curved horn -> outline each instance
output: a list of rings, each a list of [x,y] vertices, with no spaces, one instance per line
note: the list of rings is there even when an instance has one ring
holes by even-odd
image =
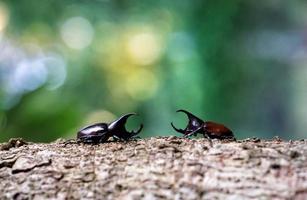
[[[134,131],[134,130],[130,132],[131,134],[136,135],[141,132],[142,128],[143,130],[143,125],[142,123],[137,131]]]
[[[188,117],[189,119],[188,124],[187,124],[185,129],[178,129],[171,123],[172,126],[176,131],[181,133],[185,135],[188,135],[193,132],[197,132],[203,124],[205,122],[191,113],[185,110],[181,109],[180,109],[175,112],[181,112],[185,113]]]
[[[204,121],[191,113],[185,110],[181,109],[180,109],[175,112],[182,112],[186,114],[188,116],[189,120],[196,120],[200,122],[202,122]]]
[[[183,129],[179,129],[177,128],[173,125],[173,122],[171,122],[171,125],[175,131],[179,132],[184,134],[185,131]]]
[[[129,132],[126,130],[125,125],[127,121],[127,120],[130,116],[137,115],[136,113],[129,113],[120,117],[120,118],[109,124],[108,129],[109,127],[109,131],[111,131],[114,135],[115,136],[121,139],[127,140],[138,134],[143,128],[143,124],[141,124],[138,130]]]
[[[109,124],[108,128],[111,130],[121,126],[124,126],[127,120],[130,116],[137,115],[136,113],[129,113],[127,114],[122,116],[118,119]]]

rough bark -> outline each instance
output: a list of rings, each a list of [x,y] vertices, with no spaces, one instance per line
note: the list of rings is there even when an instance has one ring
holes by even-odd
[[[0,156],[0,199],[307,199],[307,140],[295,141],[288,142],[277,139],[266,141],[255,139],[233,142],[213,141],[212,147],[206,139],[185,139],[174,137],[165,137],[161,138],[153,138],[127,142],[112,142],[96,145],[66,143],[62,140],[47,144],[27,143],[21,140],[12,140],[8,143],[1,145]]]

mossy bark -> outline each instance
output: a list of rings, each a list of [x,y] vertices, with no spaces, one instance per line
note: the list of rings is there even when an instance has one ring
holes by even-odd
[[[285,142],[278,139],[266,141],[260,140],[248,140],[232,142],[213,141],[212,147],[206,139],[186,139],[174,137],[160,137],[127,142],[110,142],[97,145],[79,144],[72,142],[68,143],[62,140],[47,144],[27,143],[20,140],[1,145],[0,156],[0,199],[152,199],[286,199],[307,199],[307,140]]]

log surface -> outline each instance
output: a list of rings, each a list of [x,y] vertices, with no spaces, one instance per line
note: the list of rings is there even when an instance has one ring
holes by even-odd
[[[307,140],[285,142],[278,139],[265,141],[261,140],[250,140],[230,142],[213,141],[212,147],[206,139],[186,139],[173,137],[152,138],[126,142],[112,142],[96,145],[66,143],[62,140],[47,144],[29,143],[19,140],[0,145],[0,199],[307,199]]]

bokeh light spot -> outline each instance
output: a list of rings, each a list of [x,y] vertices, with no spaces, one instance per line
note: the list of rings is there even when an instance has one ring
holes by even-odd
[[[47,71],[42,61],[35,61],[33,62],[29,61],[25,61],[20,63],[16,71],[14,79],[15,79],[15,87],[20,88],[20,90],[31,91],[35,90],[45,82],[47,78]]]
[[[67,74],[66,67],[66,63],[64,59],[60,56],[57,55],[54,55],[44,58],[44,62],[46,67],[48,71],[48,79],[46,84],[48,89],[50,90],[54,90],[58,88],[62,85],[64,84]]]
[[[86,19],[82,17],[75,17],[68,19],[62,26],[60,31],[62,39],[68,47],[79,50],[83,49],[90,45],[93,39],[94,34],[94,30],[93,27],[90,22]]]
[[[84,125],[86,125],[99,122],[109,122],[113,121],[116,117],[114,114],[106,110],[100,110],[92,112],[86,117]]]
[[[167,52],[168,58],[172,61],[178,63],[184,62],[188,60],[194,56],[195,54],[195,45],[193,40],[191,36],[186,33],[182,32],[178,32],[176,33],[170,34],[170,37]]]
[[[5,5],[6,4],[4,4],[0,2],[0,32],[2,32],[4,30],[8,23],[9,19],[9,11]]]
[[[129,54],[132,59],[136,64],[147,65],[152,63],[160,56],[161,50],[161,45],[159,40],[155,34],[151,32],[142,32],[144,33],[139,33],[129,38],[127,48]]]
[[[157,91],[158,87],[158,82],[157,78],[154,73],[149,70],[145,69],[139,69],[139,70],[129,76],[127,80],[126,89],[128,93],[133,99],[140,100],[145,100],[149,99],[155,95]]]

